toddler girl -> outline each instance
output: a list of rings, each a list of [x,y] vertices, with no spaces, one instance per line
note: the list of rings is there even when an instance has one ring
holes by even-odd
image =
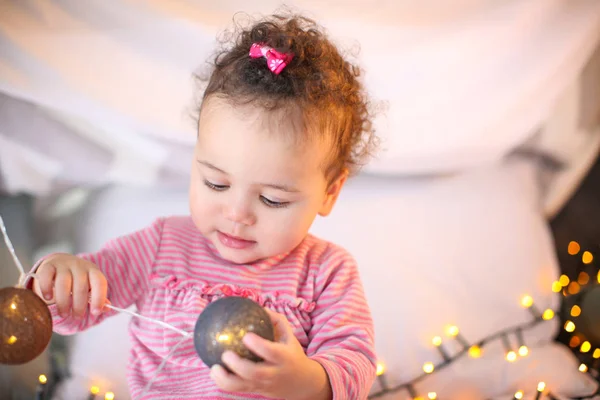
[[[355,70],[311,20],[296,16],[272,16],[239,33],[237,40],[218,54],[200,106],[197,141],[191,172],[189,199],[191,216],[161,218],[145,229],[111,241],[97,253],[81,255],[53,254],[38,263],[34,290],[49,303],[56,333],[71,334],[86,329],[115,313],[103,306],[108,303],[124,309],[134,304],[141,315],[165,322],[184,331],[192,332],[197,318],[207,304],[223,296],[245,296],[268,309],[275,326],[277,340],[273,343],[248,332],[243,343],[265,361],[256,364],[227,351],[221,359],[230,371],[218,365],[208,370],[194,351],[192,338],[180,344],[156,378],[158,368],[182,336],[143,319],[133,318],[130,324],[131,349],[128,378],[133,399],[200,399],[365,399],[374,380],[376,368],[372,320],[354,259],[343,249],[307,233],[316,216],[329,214],[349,174],[357,169],[371,149],[374,140],[365,98]],[[143,391],[151,379],[150,390]]]

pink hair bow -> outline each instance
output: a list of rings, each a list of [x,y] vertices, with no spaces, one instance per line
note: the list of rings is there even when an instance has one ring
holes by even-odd
[[[277,51],[271,47],[261,43],[253,43],[250,49],[249,56],[252,58],[256,58],[265,57],[266,59],[268,68],[275,74],[278,75],[289,63],[293,58],[293,53],[282,53]]]

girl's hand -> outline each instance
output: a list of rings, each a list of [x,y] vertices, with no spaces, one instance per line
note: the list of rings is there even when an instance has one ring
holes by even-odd
[[[33,287],[34,292],[49,304],[55,304],[61,317],[83,318],[89,306],[92,314],[99,315],[107,302],[107,282],[105,277],[95,264],[85,260],[69,254],[56,254],[46,258],[37,269]]]
[[[322,366],[318,363],[308,358],[293,333],[290,324],[284,316],[267,309],[274,326],[276,342],[272,342],[252,333],[244,335],[243,341],[246,347],[265,361],[257,363],[240,357],[232,351],[228,351],[223,354],[222,361],[234,374],[230,373],[220,365],[216,365],[211,368],[211,377],[222,390],[237,392],[244,392],[257,393],[271,397],[282,398],[287,400],[304,399],[331,399],[332,395],[328,377]]]

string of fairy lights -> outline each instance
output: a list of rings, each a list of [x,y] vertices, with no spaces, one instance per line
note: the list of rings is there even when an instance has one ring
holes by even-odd
[[[491,342],[500,340],[505,350],[505,358],[507,362],[514,362],[520,357],[527,357],[530,351],[523,339],[523,332],[545,321],[551,320],[557,316],[561,318],[563,334],[570,335],[568,342],[580,361],[579,372],[590,374],[597,382],[600,376],[600,343],[594,343],[587,338],[585,332],[579,331],[575,320],[583,316],[582,309],[583,298],[587,290],[600,289],[600,268],[593,266],[594,255],[589,251],[581,251],[580,244],[572,240],[567,247],[568,255],[581,257],[576,279],[573,279],[566,275],[561,275],[558,281],[552,283],[552,292],[561,293],[565,298],[559,312],[551,309],[540,310],[535,306],[533,298],[527,294],[521,298],[521,306],[530,312],[532,317],[530,321],[510,327],[494,333],[475,343],[467,342],[457,326],[448,326],[445,330],[446,338],[457,342],[461,350],[450,356],[444,346],[444,341],[440,335],[432,339],[432,346],[442,359],[439,363],[425,362],[422,368],[423,372],[410,381],[391,386],[387,383],[384,363],[377,364],[377,374],[379,389],[370,395],[368,399],[375,399],[394,393],[405,392],[412,400],[438,399],[437,392],[418,393],[415,388],[417,384],[432,374],[446,368],[462,357],[468,356],[474,359],[481,357],[484,347]],[[558,398],[549,391],[546,382],[539,382],[536,387],[528,393],[519,389],[512,398],[518,400],[523,399],[525,395],[535,394],[535,400],[543,399],[552,400]],[[595,392],[572,400],[590,399],[600,394],[600,384]],[[511,346],[509,337],[517,337],[517,347]],[[589,273],[593,270],[594,277]]]
[[[442,359],[440,363],[426,362],[422,368],[423,372],[410,381],[390,387],[386,379],[384,363],[377,364],[377,377],[379,390],[370,395],[369,399],[375,399],[390,394],[404,391],[413,400],[438,399],[437,392],[428,392],[424,395],[416,392],[415,385],[434,373],[438,372],[451,365],[457,360],[466,356],[476,359],[482,356],[485,346],[492,342],[500,340],[505,350],[504,356],[507,362],[515,362],[520,357],[526,357],[531,353],[523,338],[523,332],[558,316],[561,320],[564,339],[580,360],[579,371],[590,375],[598,381],[600,377],[600,341],[589,340],[585,332],[578,329],[579,321],[584,315],[582,306],[584,294],[594,289],[600,290],[600,267],[593,265],[594,257],[590,251],[581,251],[581,246],[574,240],[568,244],[568,255],[580,257],[580,268],[576,269],[577,277],[562,276],[552,284],[552,291],[564,295],[560,311],[549,309],[541,310],[537,308],[532,297],[528,295],[521,297],[521,306],[531,314],[531,320],[494,333],[475,343],[469,343],[456,325],[448,326],[445,330],[445,338],[456,342],[460,350],[451,356],[445,346],[445,341],[440,335],[431,339],[432,346]],[[555,400],[558,398],[549,391],[545,382],[539,382],[536,387],[529,391],[519,390],[513,395],[513,400],[519,400],[534,394],[535,399]],[[115,400],[115,393],[108,391],[102,394],[99,386],[92,385],[87,400],[102,399]],[[49,379],[44,375],[40,375],[36,399],[45,399],[46,385]],[[590,399],[600,394],[600,384],[596,392],[571,400]],[[511,345],[509,337],[516,337],[517,346]],[[600,338],[600,331],[596,334]]]

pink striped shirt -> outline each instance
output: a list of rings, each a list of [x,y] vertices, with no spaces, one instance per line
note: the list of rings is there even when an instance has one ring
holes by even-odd
[[[289,253],[246,265],[233,264],[221,259],[212,244],[200,234],[189,217],[160,218],[146,229],[111,241],[99,252],[81,256],[97,264],[108,280],[108,298],[115,307],[126,308],[134,304],[142,315],[163,321],[187,332],[192,332],[198,316],[207,304],[222,296],[237,295],[248,297],[268,308],[286,316],[292,327],[295,335],[309,357],[322,365],[328,374],[335,399],[354,400],[366,399],[375,377],[376,367],[373,324],[355,262],[347,252],[339,247],[310,235],[295,249]],[[161,362],[183,337],[178,333],[142,319],[132,318],[129,329],[132,342],[132,350],[129,358],[128,381],[133,399],[139,399],[148,381],[154,378],[151,388],[142,398],[151,399],[266,399],[259,395],[226,392],[219,389],[209,376],[209,370],[195,353],[192,338],[184,339],[158,376],[153,378]],[[96,318],[88,313],[82,321],[59,317],[55,306],[50,306],[56,333],[72,334],[90,327],[114,313],[109,311]]]

